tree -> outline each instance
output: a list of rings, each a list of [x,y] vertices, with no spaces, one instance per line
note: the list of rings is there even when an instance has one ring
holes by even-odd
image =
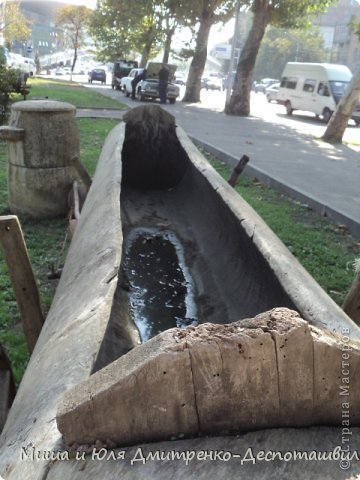
[[[176,29],[179,25],[186,25],[188,21],[187,18],[187,8],[182,8],[183,6],[182,2],[178,0],[166,0],[160,4],[162,11],[162,22],[164,33],[164,40],[163,57],[162,59],[163,63],[168,63],[171,51],[171,47],[172,39],[175,33]]]
[[[353,77],[346,90],[329,122],[322,138],[326,141],[334,143],[342,143],[342,139],[349,120],[353,112],[360,97],[360,67],[357,72]],[[358,23],[353,20],[349,23],[351,28],[360,40],[360,22]]]
[[[90,19],[91,10],[84,6],[69,5],[59,9],[56,18],[56,25],[63,28],[65,36],[74,52],[73,60],[71,68],[71,73],[73,72],[77,60],[78,50],[84,43]]]
[[[127,0],[104,0],[98,4],[92,16],[90,28],[91,35],[96,39],[98,56],[101,60],[115,60],[119,58],[125,58],[133,52],[139,52],[141,56],[140,66],[145,66],[149,58],[159,51],[163,33],[162,24],[161,8],[157,5],[160,3],[153,0],[137,0],[135,3]]]
[[[36,50],[35,54],[34,63],[35,61],[36,70],[36,74],[40,74],[41,70],[41,66],[39,54],[38,50]]]
[[[11,46],[14,41],[22,42],[29,38],[31,33],[29,20],[25,18],[20,9],[20,2],[16,1],[4,3],[0,7],[0,32],[5,40],[5,44],[9,50],[11,50]]]
[[[11,95],[17,91],[15,86],[21,74],[19,70],[6,66],[6,60],[1,47],[0,48],[0,125],[4,122],[11,99]]]
[[[311,16],[322,12],[334,0],[319,0],[315,2],[312,0],[245,0],[243,3],[244,7],[250,8],[253,14],[253,22],[250,31],[240,55],[232,94],[228,103],[225,107],[225,113],[233,115],[249,115],[250,111],[250,94],[254,68],[257,56],[266,28],[270,24],[285,28],[299,28],[309,24]]]
[[[185,94],[183,100],[186,102],[196,102],[200,101],[201,78],[204,70],[207,57],[207,47],[210,30],[213,25],[220,22],[225,22],[230,19],[234,13],[236,0],[199,0],[195,2],[190,1],[188,7],[188,17],[193,25],[198,24],[198,27],[194,52],[189,71]]]
[[[330,119],[322,139],[329,142],[336,143],[342,143],[342,138],[349,121],[358,101],[360,97],[360,68],[357,73],[353,77],[346,90],[343,96],[340,100],[334,113]]]
[[[286,30],[277,28],[270,26],[266,31],[258,53],[254,70],[254,79],[269,78],[280,78],[285,65],[288,61],[311,62],[317,62],[321,63],[328,60],[328,52],[324,49],[323,42],[323,37],[317,27],[311,27],[307,29],[296,29]],[[271,62],[268,61],[271,57]]]

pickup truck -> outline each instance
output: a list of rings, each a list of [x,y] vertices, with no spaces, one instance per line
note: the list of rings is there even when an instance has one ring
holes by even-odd
[[[155,99],[159,98],[159,84],[158,75],[163,63],[149,62],[147,69],[146,79],[139,82],[136,89],[136,97],[142,101],[148,99]],[[169,70],[169,81],[167,89],[167,98],[170,103],[175,103],[176,99],[179,95],[180,91],[179,87],[172,82],[176,70],[176,66],[168,64],[166,65]],[[129,76],[121,78],[121,89],[127,97],[131,95],[132,89],[131,82],[136,76],[143,72],[144,68],[135,68],[130,71]]]

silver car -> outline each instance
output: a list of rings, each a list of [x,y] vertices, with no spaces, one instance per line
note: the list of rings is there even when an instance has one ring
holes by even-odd
[[[277,97],[280,85],[280,82],[277,82],[270,86],[265,89],[265,94],[267,99],[269,103],[273,102],[277,102]]]

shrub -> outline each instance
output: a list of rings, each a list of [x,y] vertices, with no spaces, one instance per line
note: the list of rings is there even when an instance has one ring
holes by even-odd
[[[8,67],[4,64],[0,64],[0,124],[2,124],[8,109],[9,105],[11,101],[11,95],[18,92],[19,78],[21,82],[21,74],[20,70]]]

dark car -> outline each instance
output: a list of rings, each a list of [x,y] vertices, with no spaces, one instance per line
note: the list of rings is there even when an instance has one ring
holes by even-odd
[[[128,76],[131,70],[138,67],[138,61],[129,60],[121,59],[123,60],[118,60],[114,62],[112,72],[112,80],[111,85],[113,89],[121,90],[121,79]]]
[[[220,78],[214,77],[202,77],[201,80],[201,88],[205,88],[207,90],[217,90],[221,91],[222,87],[222,81]]]
[[[90,71],[88,75],[88,82],[91,83],[94,81],[98,81],[104,84],[106,83],[106,73],[104,69],[100,69],[98,68]]]

